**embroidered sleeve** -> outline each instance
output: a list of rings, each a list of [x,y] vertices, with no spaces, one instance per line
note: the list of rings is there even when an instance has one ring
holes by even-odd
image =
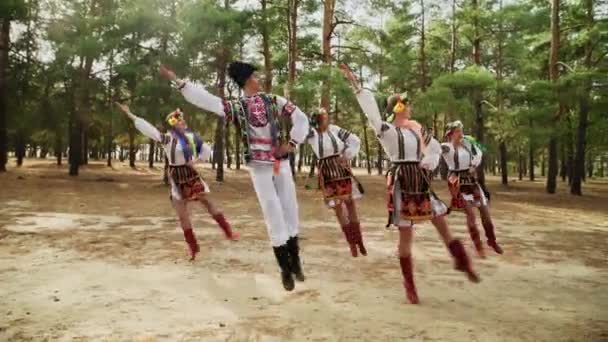
[[[134,121],[135,128],[143,134],[149,138],[155,140],[153,141],[162,142],[163,140],[162,135],[157,128],[145,120],[141,118],[137,117]]]
[[[450,147],[445,143],[441,144],[441,146],[442,154],[446,154],[450,152]]]
[[[238,113],[241,109],[241,105],[240,101],[232,100],[224,100],[223,102],[223,106],[226,120],[226,124],[231,123],[236,123],[236,122],[238,118]]]
[[[352,134],[351,132],[345,129],[341,128],[340,128],[338,132],[338,136],[342,141],[346,142],[351,134]]]
[[[432,130],[427,129],[425,126],[421,126],[421,136],[423,140],[425,146],[428,146],[430,143],[432,138],[433,138],[432,134]]]
[[[162,133],[164,134],[161,134],[161,140],[160,142],[164,145],[168,144],[169,143],[171,139],[170,134],[166,133]]]

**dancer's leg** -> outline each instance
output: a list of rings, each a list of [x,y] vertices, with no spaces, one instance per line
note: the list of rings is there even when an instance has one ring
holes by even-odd
[[[287,243],[290,238],[289,231],[285,222],[281,203],[275,187],[272,166],[267,166],[254,166],[250,167],[251,178],[261,207],[267,228],[268,234],[271,241],[276,259],[281,269],[281,275],[284,288],[288,291],[294,290],[294,284],[289,253],[289,248]]]
[[[490,214],[489,205],[482,205],[479,209],[481,218],[488,244],[488,245],[494,249],[497,254],[503,254],[503,250],[497,243],[495,233],[495,228]]]
[[[453,238],[449,229],[445,216],[433,217],[432,222],[455,260],[455,268],[460,271],[466,273],[470,281],[475,282],[479,282],[480,280],[478,275],[474,271],[470,260],[461,242],[457,239]]]
[[[474,244],[475,248],[477,252],[480,257],[485,257],[483,245],[481,241],[480,234],[479,230],[476,223],[476,219],[474,209],[474,207],[468,202],[465,208],[465,213],[467,220],[467,227],[471,238]]]
[[[173,205],[175,209],[182,228],[185,240],[189,247],[191,257],[191,261],[195,259],[196,255],[200,250],[199,246],[193,231],[190,217],[190,213],[188,212],[187,201],[185,200],[181,200],[173,199]]]
[[[360,225],[360,222],[358,218],[357,210],[355,201],[352,199],[350,199],[344,202],[348,210],[348,213],[351,226],[356,238],[355,243],[357,244],[362,255],[367,255],[367,251],[364,245],[363,240],[362,233]]]
[[[418,304],[419,302],[413,275],[413,262],[411,252],[413,241],[413,237],[414,231],[412,226],[399,227],[399,242],[398,246],[400,265],[407,297],[409,302],[413,304]]]
[[[207,210],[212,216],[218,225],[223,231],[225,235],[228,239],[234,240],[238,240],[240,236],[238,232],[234,232],[223,214],[208,197],[208,195],[199,195],[199,201]]]
[[[357,257],[358,253],[356,241],[356,234],[353,228],[352,222],[353,221],[349,222],[348,216],[348,209],[345,203],[338,203],[333,208],[346,240],[349,245],[352,257]]]

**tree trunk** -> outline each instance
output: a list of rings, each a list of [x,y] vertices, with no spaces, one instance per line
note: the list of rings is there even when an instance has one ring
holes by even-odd
[[[366,159],[366,166],[368,174],[369,175],[373,174],[372,173],[372,166],[370,152],[368,135],[366,122],[366,118],[362,113],[361,115],[361,119],[363,128],[364,142],[365,151]]]
[[[82,165],[88,165],[88,155],[89,150],[88,137],[87,130],[88,129],[84,128],[81,132],[82,144],[82,158]]]
[[[589,79],[585,79],[583,87],[583,91],[579,98],[579,119],[577,133],[576,150],[572,182],[571,187],[571,194],[576,195],[582,195],[582,189],[581,178],[583,177],[585,168],[584,159],[586,147],[586,140],[588,123],[589,105],[589,100],[591,89],[591,83]],[[586,69],[590,71],[592,64],[592,52],[593,48],[591,38],[588,36],[585,45],[585,55],[584,64]],[[594,24],[593,11],[593,0],[585,0],[587,25],[588,33],[592,30]]]
[[[301,173],[304,160],[305,148],[305,144],[300,144],[299,149],[299,155],[297,168],[297,172],[300,173]]]
[[[225,130],[225,145],[226,157],[227,165],[228,169],[231,169],[232,165],[231,142],[230,127],[230,125],[226,125]]]
[[[0,172],[5,172],[8,158],[7,119],[8,102],[7,95],[7,79],[9,63],[10,26],[10,18],[2,18],[0,23],[1,27],[0,28]]]
[[[587,173],[588,178],[592,178],[593,176],[594,169],[594,165],[593,163],[594,157],[593,157],[590,152],[587,165],[588,167],[587,172],[588,170],[588,175]]]
[[[330,82],[331,77],[329,76],[332,61],[331,48],[331,40],[334,28],[333,20],[335,9],[335,0],[324,0],[324,8],[322,32],[322,61],[328,75],[323,79],[321,93],[321,107],[329,110],[330,92],[331,87]]]
[[[425,45],[426,47],[425,24],[425,5],[424,0],[419,0],[419,4],[421,9],[420,43],[419,58],[419,63],[420,77],[419,84],[421,92],[424,93],[426,92],[427,84],[427,67]]]
[[[264,60],[264,69],[265,74],[264,81],[264,91],[268,93],[272,92],[272,57],[270,47],[270,34],[267,9],[267,0],[261,0],[262,12],[262,26],[261,24],[262,41]]]
[[[485,134],[484,119],[482,109],[482,95],[481,90],[477,89],[473,91],[473,97],[477,138],[479,142],[483,144],[485,141]],[[473,57],[474,64],[481,67],[481,35],[479,31],[479,13],[474,14],[474,21]],[[482,157],[482,160],[477,170],[478,181],[485,190],[485,175],[484,166],[486,157]],[[479,7],[478,0],[473,0],[473,6],[475,11],[479,12]]]
[[[72,127],[70,142],[70,162],[69,175],[73,176],[77,176],[79,172],[79,168],[82,162],[82,133],[84,126],[84,121],[89,109],[89,79],[94,60],[92,57],[84,57],[84,62],[81,58],[81,63],[77,95],[75,100],[76,104],[75,109],[73,112],[74,116],[72,122]]]
[[[532,141],[530,141],[529,148],[529,179],[530,181],[534,181],[535,179],[535,169],[534,150],[534,146]]]
[[[56,163],[58,166],[62,165],[62,158],[63,146],[62,135],[58,132],[56,133],[55,142],[55,146],[54,150],[56,159]]]
[[[297,29],[298,28],[297,24],[298,14],[299,0],[288,0],[288,12],[287,16],[288,22],[287,29],[288,27],[288,94],[290,98],[296,76],[296,65],[298,58]],[[301,166],[299,161],[298,166],[298,172],[300,172]]]
[[[168,157],[165,156],[164,160],[163,177],[163,182],[165,185],[169,185],[169,162]]]
[[[15,142],[15,153],[17,160],[17,166],[20,167],[23,165],[23,160],[26,154],[26,147],[24,133],[18,130],[16,135]]]
[[[456,19],[456,0],[452,0],[451,31],[451,43],[449,61],[449,67],[450,73],[454,73],[455,69],[456,49],[457,38]]]
[[[132,169],[136,167],[136,158],[135,137],[135,132],[134,128],[130,125],[128,129],[129,150],[129,165]]]
[[[560,5],[560,0],[551,0],[551,42],[549,66],[550,79],[557,88],[557,86],[559,76],[558,67],[558,57],[560,41],[560,23],[559,19]],[[548,153],[548,171],[546,189],[547,193],[554,194],[556,191],[556,182],[558,170],[557,141],[556,133],[554,132],[549,140]],[[563,109],[561,104],[558,105],[557,118],[561,117],[562,109]]]
[[[546,158],[544,152],[541,157],[541,176],[544,177],[546,176]]]
[[[567,171],[568,165],[568,163],[566,151],[566,145],[562,143],[561,156],[561,162],[560,177],[562,178],[562,182],[565,182],[567,177],[568,169]]]
[[[603,178],[604,176],[604,166],[605,164],[604,155],[601,155],[600,158],[599,173],[599,177]]]
[[[522,181],[523,179],[524,165],[524,158],[522,152],[521,154],[521,150],[518,150],[518,162],[519,180]]]
[[[501,141],[499,146],[500,154],[501,181],[503,185],[508,185],[508,167],[507,160],[508,160],[506,143],[505,141]]]
[[[148,162],[149,168],[153,168],[154,167],[155,153],[155,141],[151,139],[149,141],[149,147]]]
[[[242,159],[241,152],[241,132],[239,128],[235,129],[235,148],[236,168],[238,170],[240,170],[241,166],[241,157]]]

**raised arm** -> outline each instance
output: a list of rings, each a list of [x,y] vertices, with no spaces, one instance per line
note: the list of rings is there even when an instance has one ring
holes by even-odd
[[[356,77],[349,67],[341,63],[340,67],[346,77],[350,82],[355,92],[357,100],[362,110],[367,117],[371,126],[379,137],[382,133],[383,129],[383,121],[376,101],[372,93],[368,90],[362,89]]]
[[[305,114],[296,106],[291,102],[281,96],[277,96],[277,105],[280,110],[281,115],[285,115],[290,117],[292,122],[292,127],[290,131],[290,140],[289,142],[294,148],[305,141],[309,133],[310,126],[309,125],[309,120],[306,114]]]
[[[132,113],[127,105],[119,104],[121,103],[116,103],[123,113],[125,113],[134,123],[136,129],[149,138],[153,140],[158,142],[162,142],[162,135],[158,129],[151,124],[145,120],[137,116]]]
[[[340,127],[332,125],[338,136],[345,144],[345,148],[343,152],[345,159],[352,159],[359,153],[361,141],[356,135],[349,131]]]
[[[161,76],[172,82],[178,90],[180,90],[182,94],[187,101],[200,108],[211,112],[221,116],[225,116],[224,101],[223,99],[210,93],[200,84],[178,79],[175,73],[170,69],[161,64],[160,71]]]

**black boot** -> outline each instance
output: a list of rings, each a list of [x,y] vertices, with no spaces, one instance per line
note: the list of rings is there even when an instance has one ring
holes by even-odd
[[[287,242],[288,249],[290,258],[290,262],[291,270],[294,275],[296,280],[302,282],[305,280],[305,277],[302,270],[301,263],[299,255],[299,245],[297,236],[290,238]]]
[[[282,281],[284,288],[288,291],[292,291],[295,286],[294,281],[291,270],[289,258],[289,252],[287,244],[277,247],[273,247],[274,253],[278,263],[281,269],[281,273]]]

